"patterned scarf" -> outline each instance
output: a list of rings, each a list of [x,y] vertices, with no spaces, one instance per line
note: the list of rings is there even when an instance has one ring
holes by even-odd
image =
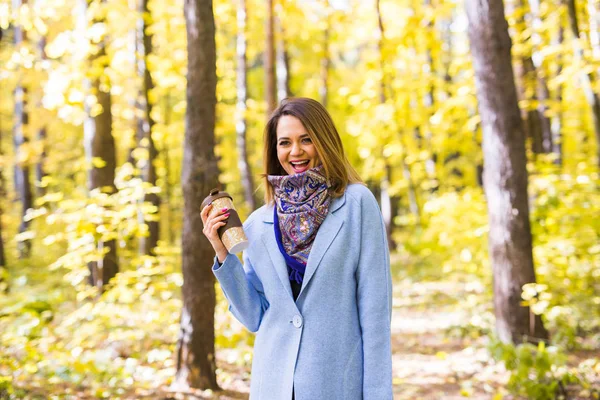
[[[302,282],[304,271],[317,231],[327,215],[331,201],[329,190],[330,185],[323,173],[323,167],[321,165],[298,174],[278,176],[269,174],[267,178],[274,189],[275,201],[276,205],[275,212],[276,236],[280,230],[282,246],[287,265],[291,268],[290,279],[300,283]]]

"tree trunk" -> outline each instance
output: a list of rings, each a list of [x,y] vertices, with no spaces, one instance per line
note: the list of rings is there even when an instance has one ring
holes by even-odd
[[[276,67],[277,83],[277,97],[279,102],[286,98],[292,97],[290,82],[290,75],[289,54],[287,50],[287,44],[285,40],[285,29],[279,17],[275,18],[278,29],[279,38],[277,41],[277,63]]]
[[[541,144],[538,146],[542,153],[547,154],[552,153],[554,146],[553,142],[552,125],[550,118],[546,115],[549,108],[548,104],[550,100],[550,95],[549,90],[544,73],[543,63],[540,61],[537,66],[533,62],[533,56],[529,56],[532,68],[532,79],[538,104],[536,109],[540,124]],[[529,6],[531,17],[533,18],[531,39],[534,43],[533,51],[539,53],[535,43],[542,43],[542,39],[537,29],[542,29],[543,25],[540,15],[539,4],[539,0],[529,0]],[[521,6],[526,7],[527,5],[526,0],[520,0]]]
[[[23,84],[20,77],[15,88],[14,123],[13,137],[16,161],[14,168],[15,188],[22,206],[21,217],[21,222],[19,226],[19,233],[23,233],[29,229],[30,223],[25,218],[27,210],[33,207],[33,198],[30,179],[30,164],[31,160],[25,154],[23,148],[29,140],[26,133],[29,122],[29,117],[27,103],[28,90]],[[27,39],[26,32],[17,21],[14,26],[14,43],[17,52]],[[18,245],[19,259],[27,258],[30,256],[31,248],[31,240],[19,240]],[[13,6],[15,10],[19,9],[27,1],[15,0]]]
[[[526,135],[531,139],[531,149],[534,155],[537,154],[549,153],[552,146],[548,143],[551,139],[550,122],[548,118],[544,113],[547,107],[544,101],[548,98],[547,94],[548,90],[544,79],[540,77],[537,69],[533,62],[532,53],[524,53],[516,64],[516,78],[519,83],[517,87],[520,100],[525,100],[529,102],[539,102],[540,106],[523,110],[521,114],[525,120],[525,127]],[[508,8],[509,12],[517,15],[516,22],[516,31],[520,34],[527,28],[525,19],[527,4],[522,0],[513,0]]]
[[[41,197],[45,195],[45,188],[42,184],[43,179],[46,175],[44,167],[46,161],[47,153],[46,155],[47,130],[46,126],[42,126],[38,131],[37,136],[37,141],[41,144],[42,150],[36,165],[37,196]],[[47,56],[45,50],[45,48],[47,41],[46,37],[43,35],[38,44],[39,46],[40,58],[43,60],[47,60]],[[43,107],[41,100],[40,100],[38,104],[39,109]]]
[[[542,151],[546,154],[554,152],[555,146],[551,119],[546,115],[549,109],[550,93],[547,83],[547,78],[544,72],[543,61],[541,53],[537,47],[536,43],[542,43],[543,39],[539,33],[540,30],[543,29],[543,22],[540,15],[539,0],[529,0],[529,6],[533,20],[532,24],[532,31],[531,38],[534,44],[534,52],[537,53],[540,61],[536,67],[536,91],[538,102],[537,110],[542,124]]]
[[[237,11],[237,23],[238,27],[237,38],[237,77],[236,81],[237,89],[236,116],[236,132],[238,156],[238,167],[240,171],[244,192],[245,200],[251,210],[255,210],[257,203],[254,193],[254,184],[252,170],[248,157],[247,140],[246,142],[247,130],[247,121],[246,117],[247,111],[247,58],[246,51],[247,47],[246,34],[247,13],[246,0],[239,0]]]
[[[186,124],[182,173],[182,185],[184,200],[183,230],[182,235],[183,306],[179,337],[177,345],[177,371],[174,383],[175,388],[192,387],[206,389],[217,389],[215,352],[214,341],[215,282],[211,267],[215,253],[207,239],[202,234],[203,225],[200,217],[201,203],[210,190],[218,185],[218,165],[214,152],[215,142],[216,74],[215,28],[212,0],[184,0],[184,11],[186,22],[188,59]]]
[[[469,36],[477,89],[480,115],[482,119],[484,163],[484,187],[488,205],[489,225],[489,248],[494,279],[494,300],[497,332],[501,341],[516,343],[533,339],[547,339],[548,335],[539,316],[533,316],[529,308],[520,305],[523,285],[535,282],[527,191],[528,180],[523,126],[518,105],[511,59],[511,44],[502,0],[468,0],[465,6],[469,23]]]
[[[0,293],[4,293],[4,294],[8,293],[9,289],[7,274],[5,254],[4,247],[4,241],[2,235],[2,230],[3,228],[1,223],[1,219],[3,212],[2,208],[0,206]]]
[[[380,182],[380,205],[383,219],[386,231],[387,238],[390,249],[395,248],[395,245],[393,245],[392,232],[393,221],[392,210],[392,204],[390,196],[389,191],[391,177],[390,173],[391,169],[386,160],[385,169],[385,173],[383,177]]]
[[[381,195],[380,200],[380,204],[383,216],[384,223],[386,230],[388,245],[390,250],[396,249],[396,244],[393,239],[392,235],[393,227],[393,222],[395,217],[394,213],[398,208],[391,205],[398,200],[391,197],[389,193],[389,188],[391,181],[391,168],[384,156],[385,165],[384,175],[380,184]],[[387,75],[385,69],[386,60],[384,58],[384,44],[385,32],[380,10],[380,0],[375,0],[376,11],[378,20],[379,38],[378,43],[378,47],[380,59],[381,81],[380,88],[380,94],[379,96],[381,104],[385,104],[387,100],[386,90],[387,86]],[[412,189],[412,185],[409,181],[409,193]],[[401,142],[403,132],[399,132]],[[404,164],[404,155],[401,162]],[[410,179],[410,172],[407,177]]]
[[[396,247],[392,238],[393,215],[392,214],[392,201],[389,193],[389,189],[391,178],[391,170],[384,156],[385,167],[383,176],[380,183],[380,206],[386,231],[387,239],[390,250]],[[381,81],[380,86],[380,103],[385,104],[387,99],[386,92],[386,81],[385,64],[383,48],[384,33],[384,28],[381,16],[379,0],[376,0],[376,7],[379,32],[378,47],[380,58]]]
[[[452,28],[454,18],[452,14],[450,17],[444,18],[440,24],[440,34],[442,41],[441,47],[442,49],[440,57],[444,75],[443,78],[444,85],[440,85],[442,89],[441,94],[443,94],[443,100],[450,98],[452,96],[452,92],[451,88],[453,83],[453,78],[451,75],[451,71],[454,49],[454,44]]]
[[[267,107],[267,119],[277,106],[277,96],[275,62],[275,46],[274,27],[273,4],[273,0],[267,0],[266,36],[266,40],[264,58],[265,80],[265,92]]]
[[[552,153],[554,148],[552,129],[552,124],[550,119],[546,114],[549,108],[548,103],[550,99],[550,93],[546,82],[546,78],[540,73],[541,66],[537,70],[536,79],[537,77],[536,88],[536,93],[538,102],[537,111],[541,124],[541,141],[542,139],[541,148],[542,153],[547,154]]]
[[[436,83],[436,74],[433,53],[433,39],[426,41],[426,49],[427,71],[430,75],[426,77],[428,84],[428,90],[424,100],[424,105],[426,109],[427,120],[424,124],[426,148],[424,150],[428,152],[428,156],[424,166],[428,178],[432,180],[436,178],[435,164],[432,141],[433,137],[433,133],[429,121],[434,112]],[[428,33],[432,35],[435,30],[435,20],[432,18],[427,21],[426,29]],[[434,7],[431,0],[425,0],[424,3],[426,10],[434,11]],[[415,42],[415,48],[418,46]],[[432,187],[431,192],[435,189]],[[431,15],[435,15],[432,11]]]
[[[171,163],[170,158],[168,140],[163,140],[161,152],[163,153],[164,157],[165,174],[164,178],[165,192],[164,198],[166,211],[167,214],[165,218],[166,221],[172,221],[173,215],[172,197],[171,170]],[[171,103],[170,94],[166,93],[164,96],[164,124],[167,132],[171,123]],[[167,234],[170,246],[175,243],[175,232],[171,224],[166,224]]]
[[[409,209],[416,219],[416,222],[419,226],[421,223],[421,218],[420,209],[417,197],[416,190],[415,186],[413,182],[412,173],[408,164],[407,164],[405,159],[403,159],[402,164],[403,178],[407,181],[409,186],[408,189]]]
[[[586,74],[584,69],[582,69],[581,76],[583,87],[587,100],[591,107],[592,111],[594,130],[597,144],[596,149],[597,162],[600,167],[600,98],[594,89],[596,78],[595,73],[591,70]],[[565,0],[567,5],[570,27],[573,37],[573,47],[576,58],[582,62],[584,59],[584,50],[579,42],[580,38],[580,34],[577,16],[575,0]]]
[[[379,95],[381,104],[383,104],[387,101],[386,88],[387,84],[386,83],[387,75],[385,69],[386,61],[384,58],[384,43],[385,31],[382,19],[380,5],[380,0],[375,0],[376,10],[378,22],[378,46],[380,66],[381,75],[380,86],[380,93]]]
[[[127,104],[133,111],[135,115],[132,122],[132,129],[131,133],[132,137],[127,136],[126,142],[128,146],[126,162],[130,164],[134,167],[133,175],[139,178],[139,172],[136,168],[136,156],[140,156],[135,152],[138,147],[138,125],[140,117],[137,109],[139,102],[138,97],[140,96],[139,91],[131,96],[128,92]],[[139,76],[138,55],[138,33],[139,15],[135,25],[128,29],[126,40],[127,44],[128,59],[131,63],[132,71],[132,75]],[[139,13],[138,9],[140,0],[127,0],[127,9],[132,13]],[[134,238],[128,238],[126,248],[133,247]],[[136,82],[137,85],[143,86],[143,83]]]
[[[3,206],[2,200],[0,200],[0,292],[7,294],[9,290],[8,282],[5,253],[4,246],[4,242],[2,234],[3,228],[2,224]],[[0,199],[5,199],[7,198],[6,194],[4,176],[3,171],[0,167]],[[3,158],[4,153],[1,145],[2,143],[3,131],[0,125],[0,159]],[[2,29],[0,27],[0,44],[1,44],[3,33]]]
[[[111,90],[106,91],[107,82],[103,72],[108,66],[106,58],[105,37],[97,43],[97,50],[89,55],[89,69],[103,71],[98,76],[94,76],[84,82],[84,88],[89,95],[95,96],[101,111],[92,116],[92,107],[88,102],[84,105],[86,116],[84,123],[84,143],[86,159],[90,166],[88,172],[88,187],[90,191],[97,189],[111,193],[116,192],[115,180],[116,158],[115,142],[112,133]],[[101,290],[118,272],[117,244],[115,240],[103,241],[100,237],[97,244],[99,250],[108,248],[108,253],[98,262],[92,262],[88,264],[90,271],[90,284],[95,286]],[[81,13],[80,27],[86,29],[88,6],[88,0],[80,0]],[[104,166],[99,166],[91,161],[95,159],[102,159]],[[98,17],[92,17],[93,22],[103,22]]]
[[[45,163],[47,155],[46,150],[47,133],[47,129],[45,126],[38,129],[37,140],[41,143],[42,149],[39,159],[36,165],[37,196],[40,197],[44,196],[46,191],[44,186],[42,184],[43,179],[47,175],[44,168]]]
[[[552,132],[553,138],[552,142],[553,146],[553,151],[556,155],[555,164],[562,166],[564,155],[563,157],[562,120],[562,83],[557,85],[555,96],[555,100],[559,105],[559,110],[552,120]],[[564,39],[564,31],[561,17],[561,22],[554,45],[562,46]],[[562,71],[562,56],[559,56],[556,62],[557,64],[557,68],[556,75],[558,76]]]
[[[329,52],[329,42],[330,40],[329,31],[331,28],[329,13],[330,10],[329,5],[329,0],[324,0],[324,6],[327,11],[326,14],[326,19],[325,28],[323,34],[323,53],[321,59],[321,84],[319,90],[320,101],[323,106],[327,108],[329,91],[328,90],[329,82],[329,74],[330,66],[331,62]]]
[[[152,116],[152,106],[149,95],[154,85],[148,66],[148,58],[152,52],[152,37],[148,33],[148,22],[150,18],[150,13],[148,7],[148,0],[139,0],[138,8],[139,16],[137,23],[137,58],[138,74],[143,79],[143,86],[138,96],[137,108],[142,112],[137,122],[137,146],[146,150],[148,158],[143,165],[141,172],[143,181],[155,187],[157,178],[155,163],[158,157],[158,153],[152,135],[152,130],[154,123]],[[144,201],[153,205],[156,209],[153,218],[139,221],[146,224],[148,228],[147,236],[140,238],[140,246],[139,250],[141,254],[154,255],[154,248],[158,245],[159,235],[159,216],[160,199],[157,193],[145,194]]]
[[[600,58],[600,1],[596,0],[588,0],[589,29],[590,40],[594,58],[596,60]]]

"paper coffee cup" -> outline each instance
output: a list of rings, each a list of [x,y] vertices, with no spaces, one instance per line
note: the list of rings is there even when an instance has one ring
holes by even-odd
[[[213,189],[207,197],[202,201],[201,209],[204,209],[205,206],[212,203],[212,207],[208,215],[212,217],[220,213],[220,209],[227,208],[230,215],[225,225],[219,228],[218,232],[219,236],[227,250],[233,254],[238,253],[248,248],[249,243],[244,231],[242,223],[236,210],[235,210],[232,197],[228,193],[219,191],[218,189]]]

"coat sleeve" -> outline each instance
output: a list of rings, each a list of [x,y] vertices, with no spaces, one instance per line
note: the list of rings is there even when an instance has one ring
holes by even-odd
[[[243,251],[243,266],[236,255],[229,254],[220,266],[216,257],[212,269],[229,304],[229,309],[238,320],[252,332],[258,331],[264,314],[269,305],[265,296],[263,286],[255,272],[247,253]]]
[[[391,331],[392,290],[389,254],[385,228],[380,210],[374,197],[370,192],[361,198],[361,242],[359,262],[357,269],[357,298],[360,324],[362,333],[364,366],[363,367],[363,400],[389,400],[393,399],[392,382]]]

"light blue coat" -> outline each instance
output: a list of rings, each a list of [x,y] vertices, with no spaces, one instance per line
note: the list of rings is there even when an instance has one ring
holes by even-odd
[[[291,400],[293,386],[296,400],[392,400],[392,373],[390,328],[391,322],[392,288],[388,250],[384,226],[378,205],[372,193],[364,185],[354,184],[348,186],[343,196],[333,200],[326,218],[319,229],[309,256],[303,283],[298,299],[294,302],[285,262],[275,239],[273,223],[273,206],[264,206],[252,213],[243,226],[251,244],[243,254],[243,265],[235,255],[229,254],[221,266],[215,262],[213,270],[229,303],[229,310],[251,331],[256,332],[251,382],[250,400]]]

